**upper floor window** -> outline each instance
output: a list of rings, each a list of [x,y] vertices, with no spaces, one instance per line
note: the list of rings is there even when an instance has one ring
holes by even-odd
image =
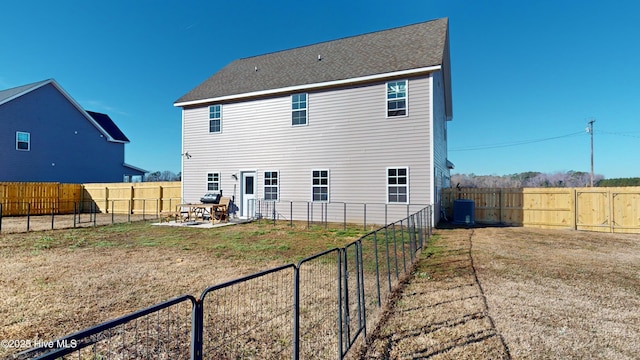
[[[268,201],[277,201],[279,192],[279,178],[278,180],[279,175],[277,171],[268,171],[264,173],[264,199]]]
[[[22,132],[18,131],[17,133],[16,131],[16,150],[30,151],[30,133],[28,132]]]
[[[220,189],[220,173],[208,173],[207,176],[207,191],[219,191]]]
[[[407,115],[407,83],[406,79],[401,81],[387,82],[387,117],[399,116],[403,116]]]
[[[306,92],[301,94],[295,94],[291,96],[292,108],[292,125],[296,126],[297,125],[307,125],[307,96]]]
[[[312,201],[328,201],[329,187],[329,170],[312,170]]]
[[[213,133],[217,133],[221,132],[221,105],[211,105],[213,106],[209,106],[209,132]]]
[[[398,168],[387,168],[387,187],[388,203],[408,203],[408,168],[404,167]]]

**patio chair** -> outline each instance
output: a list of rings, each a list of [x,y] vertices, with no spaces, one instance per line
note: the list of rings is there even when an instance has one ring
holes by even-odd
[[[230,198],[226,197],[221,197],[218,206],[215,208],[214,213],[214,219],[218,221],[219,222],[227,222],[228,220],[228,212],[229,208]]]

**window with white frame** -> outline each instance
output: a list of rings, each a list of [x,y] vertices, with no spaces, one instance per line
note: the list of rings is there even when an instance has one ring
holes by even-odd
[[[408,172],[409,172],[407,167],[401,167],[397,168],[387,168],[387,199],[388,203],[408,203]]]
[[[217,173],[208,173],[207,176],[207,191],[219,191],[220,189],[220,173],[215,172]]]
[[[312,170],[312,201],[328,201],[329,189],[329,170]]]
[[[30,133],[28,132],[22,132],[18,131],[17,133],[16,131],[16,150],[29,151],[30,151]]]
[[[221,110],[221,105],[213,105],[209,106],[209,132],[212,133],[217,133],[221,132],[221,125],[222,117],[221,119],[222,113],[221,115],[222,108]]]
[[[403,116],[407,116],[407,83],[406,79],[401,81],[395,81],[387,83],[387,117]]]
[[[279,197],[279,175],[278,171],[266,171],[264,174],[264,199],[267,201],[278,201]]]
[[[307,125],[307,93],[302,93],[300,94],[294,94],[291,96],[292,110],[292,126]]]

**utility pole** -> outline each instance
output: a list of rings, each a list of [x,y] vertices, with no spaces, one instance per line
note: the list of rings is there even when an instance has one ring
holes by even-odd
[[[591,165],[590,180],[590,186],[593,187],[594,185],[594,161],[593,140],[593,124],[595,121],[594,119],[590,119],[592,120],[588,122],[589,126],[587,129],[587,132],[590,133],[590,144],[591,152],[590,161]]]

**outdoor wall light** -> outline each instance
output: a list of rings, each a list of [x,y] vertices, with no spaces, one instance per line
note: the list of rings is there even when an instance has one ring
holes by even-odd
[[[233,180],[237,181],[238,179],[238,178],[237,174],[233,173],[231,176]]]

